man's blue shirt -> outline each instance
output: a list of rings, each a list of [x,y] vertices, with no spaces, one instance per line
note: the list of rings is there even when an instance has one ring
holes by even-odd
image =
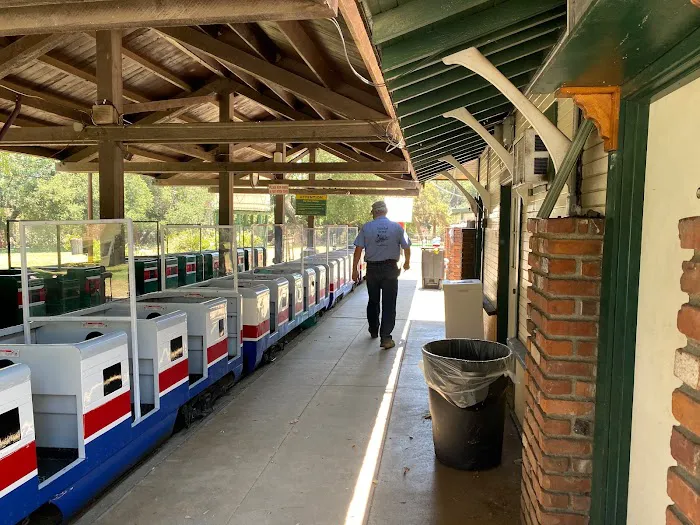
[[[354,245],[365,249],[365,260],[369,262],[375,262],[389,260],[394,260],[398,261],[400,257],[401,249],[410,247],[410,241],[406,235],[403,228],[397,223],[390,220],[384,216],[382,216],[367,223],[361,228],[357,237],[354,242]]]

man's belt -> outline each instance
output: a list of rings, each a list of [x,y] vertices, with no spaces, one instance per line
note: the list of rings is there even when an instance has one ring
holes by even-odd
[[[394,260],[388,259],[390,260],[376,261],[366,261],[368,265],[378,265],[397,264],[399,260]]]

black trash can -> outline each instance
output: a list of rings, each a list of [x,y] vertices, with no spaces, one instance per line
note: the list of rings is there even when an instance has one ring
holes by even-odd
[[[462,470],[485,470],[498,466],[501,461],[506,404],[505,393],[511,372],[512,354],[508,346],[488,341],[465,339],[432,341],[423,347],[423,371],[429,387],[429,403],[432,420],[434,447],[437,459],[446,466]]]

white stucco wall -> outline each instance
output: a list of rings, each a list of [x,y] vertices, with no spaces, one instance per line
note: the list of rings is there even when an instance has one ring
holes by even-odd
[[[681,383],[673,375],[674,354],[676,349],[686,345],[686,340],[675,327],[678,308],[689,299],[680,290],[681,263],[690,258],[690,251],[679,249],[678,226],[679,219],[700,214],[700,200],[695,196],[700,183],[700,158],[698,154],[698,138],[700,130],[700,80],[696,80],[651,104],[643,218],[642,249],[639,290],[629,491],[627,524],[632,525],[654,525],[665,523],[665,509],[670,502],[666,490],[667,469],[674,462],[670,453],[671,428],[675,423],[671,410],[671,393]]]

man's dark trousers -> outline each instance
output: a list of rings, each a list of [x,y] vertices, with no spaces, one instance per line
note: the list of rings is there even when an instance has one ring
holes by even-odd
[[[382,339],[390,338],[395,325],[397,296],[398,290],[398,277],[400,273],[396,261],[385,261],[381,262],[368,262],[366,279],[369,298],[367,309],[367,317],[369,325],[369,331],[374,334],[379,333]],[[381,305],[381,328],[380,325],[380,303]]]

